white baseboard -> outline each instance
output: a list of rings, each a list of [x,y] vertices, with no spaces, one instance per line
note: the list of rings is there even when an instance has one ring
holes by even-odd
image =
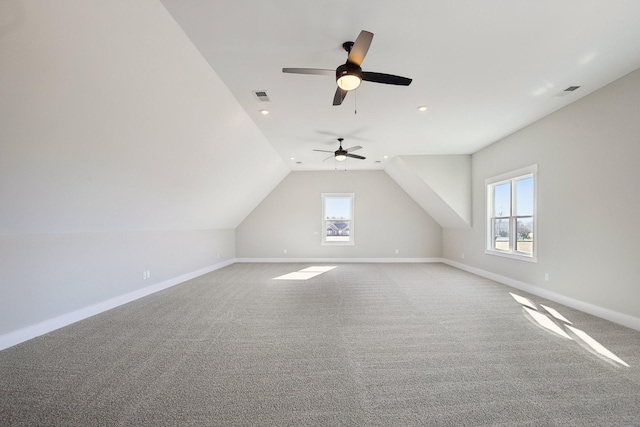
[[[236,258],[236,262],[241,263],[429,263],[442,262],[442,258],[286,258]]]
[[[441,259],[443,263],[477,275],[541,297],[610,321],[632,329],[640,331],[640,318],[635,317],[571,298],[548,290],[531,285],[527,283],[503,276],[447,259]]]
[[[640,319],[638,318],[581,301],[507,277],[446,259],[438,258],[235,258],[201,269],[101,302],[0,336],[0,351],[39,336],[122,305],[235,263],[352,263],[434,263],[441,262],[460,269],[506,285],[556,302],[636,330],[640,330]]]
[[[74,311],[0,336],[0,350],[5,349],[63,327],[122,305],[171,287],[189,280],[232,264],[237,260],[231,259],[226,261],[203,268],[141,289],[100,302]]]

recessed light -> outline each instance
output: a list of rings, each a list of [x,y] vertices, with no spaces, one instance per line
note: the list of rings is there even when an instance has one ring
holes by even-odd
[[[261,109],[260,112],[262,115],[267,115],[269,114],[269,110],[263,109]]]
[[[293,161],[295,160],[295,157],[290,157],[290,160]]]
[[[419,111],[423,112],[427,110],[427,106],[423,105],[421,106],[419,106],[418,109]]]
[[[383,158],[386,159],[389,157],[386,155],[384,155]]]

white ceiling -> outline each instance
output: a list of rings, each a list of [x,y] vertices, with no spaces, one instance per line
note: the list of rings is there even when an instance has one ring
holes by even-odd
[[[500,139],[640,67],[640,0],[538,0],[534,1],[488,0],[443,1],[407,0],[396,2],[377,0],[325,1],[275,0],[238,0],[231,2],[200,0],[161,0],[164,5],[272,145],[292,170],[333,170],[337,163],[312,149],[336,150],[338,137],[345,137],[344,148],[361,144],[359,154],[368,157],[364,160],[347,159],[347,169],[381,169],[397,155],[469,154]],[[297,67],[333,69],[347,60],[342,42],[354,40],[363,28],[375,34],[362,69],[413,78],[411,86],[403,87],[364,82],[355,93],[350,92],[341,106],[331,106],[336,83],[331,76],[282,74],[282,67]],[[259,102],[252,91],[265,89],[271,102]],[[574,93],[563,92],[568,86],[581,86]],[[426,112],[418,112],[420,104],[429,107]],[[270,115],[260,115],[260,109],[269,109]],[[233,141],[241,150],[243,141]]]

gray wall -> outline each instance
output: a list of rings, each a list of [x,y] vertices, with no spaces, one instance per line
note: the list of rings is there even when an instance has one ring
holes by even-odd
[[[154,231],[91,233],[71,233],[0,236],[0,280],[2,297],[0,301],[0,336],[42,322],[151,286],[234,258],[235,254],[235,241],[234,230],[177,230],[173,231]],[[143,279],[143,271],[149,271],[151,275],[148,279]],[[72,316],[71,320],[78,320],[78,316]]]
[[[441,227],[383,171],[331,171],[327,172],[291,172],[236,229],[237,257],[244,258],[439,258],[441,254]],[[333,246],[321,245],[322,210],[321,193],[355,193],[355,246]]]
[[[473,229],[444,229],[443,234],[443,257],[461,264],[511,278],[560,295],[640,319],[640,234],[637,229],[640,197],[640,69],[522,130],[474,154],[472,160]],[[538,264],[497,257],[485,254],[485,196],[484,179],[533,164],[538,164],[538,228],[535,233],[538,246]],[[545,281],[545,273],[549,273],[549,281]]]
[[[30,335],[23,329],[47,331],[41,323],[67,316],[76,321],[88,308],[128,295],[230,262],[235,258],[235,228],[289,171],[285,164],[161,4],[154,0],[142,2],[9,2],[2,9],[0,88],[0,347]],[[246,151],[239,150],[230,141],[239,142]],[[151,277],[143,280],[143,271],[150,270]]]

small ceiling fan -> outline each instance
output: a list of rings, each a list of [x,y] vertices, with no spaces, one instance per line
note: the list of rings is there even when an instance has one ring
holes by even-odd
[[[350,41],[343,43],[343,48],[347,51],[348,55],[347,61],[335,70],[304,68],[282,68],[283,73],[307,74],[328,75],[335,75],[336,81],[338,87],[335,93],[333,103],[334,106],[341,105],[348,91],[355,89],[359,86],[362,80],[378,83],[407,86],[412,82],[412,79],[395,75],[373,72],[363,71],[361,65],[367,53],[373,38],[373,33],[362,30],[354,43]]]
[[[338,138],[339,144],[340,144],[338,150],[334,151],[323,150],[315,149],[313,151],[333,153],[333,155],[326,158],[324,161],[333,158],[338,161],[344,161],[348,157],[364,160],[366,157],[361,156],[351,153],[354,151],[358,150],[362,148],[361,146],[357,146],[351,147],[347,149],[343,149],[342,146],[343,138]]]

